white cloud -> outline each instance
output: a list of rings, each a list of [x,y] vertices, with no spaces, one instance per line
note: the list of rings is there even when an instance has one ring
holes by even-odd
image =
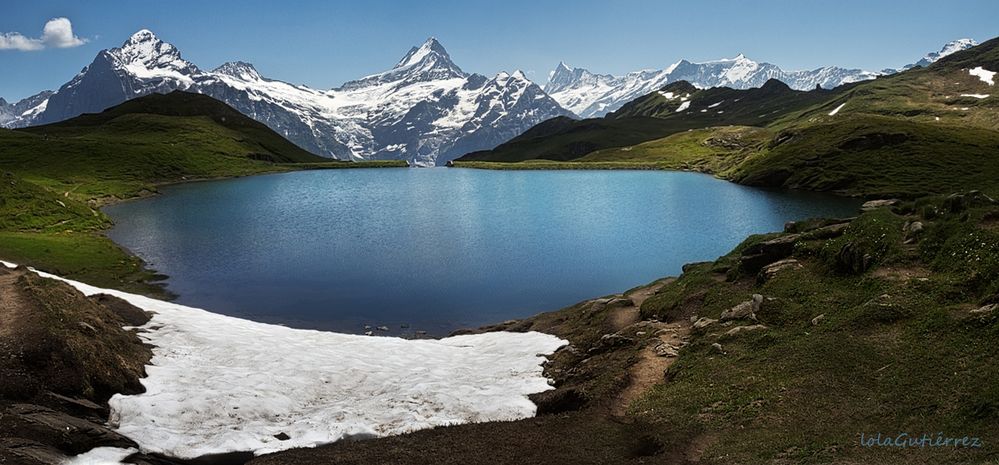
[[[61,17],[49,20],[44,26],[41,38],[31,38],[17,32],[0,33],[0,50],[38,51],[48,47],[61,48],[67,48],[79,46],[88,41],[73,34],[71,21],[67,18]]]

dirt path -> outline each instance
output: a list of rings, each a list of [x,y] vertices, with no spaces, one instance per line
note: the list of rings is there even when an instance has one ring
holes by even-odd
[[[657,353],[657,347],[663,344],[668,344],[676,350],[686,343],[690,332],[690,323],[686,321],[648,324],[644,331],[655,331],[655,336],[639,353],[639,359],[629,370],[629,384],[611,404],[611,413],[615,416],[624,416],[629,405],[657,384],[664,382],[664,371],[677,360],[675,356],[662,356]],[[640,308],[643,302],[672,280],[663,280],[641,288],[636,289],[624,295],[634,303],[629,306],[617,307],[609,317],[610,324],[614,331],[620,331],[640,322]]]
[[[22,273],[15,271],[5,269],[0,269],[0,320],[4,323],[0,325],[0,337],[12,336],[16,332],[16,328],[19,315],[24,309],[26,304],[16,287],[16,282]]]

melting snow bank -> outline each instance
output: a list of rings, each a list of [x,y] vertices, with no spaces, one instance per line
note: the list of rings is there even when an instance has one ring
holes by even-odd
[[[994,77],[996,74],[996,72],[987,70],[980,66],[974,68],[969,70],[969,74],[978,77],[982,81],[990,85],[994,85]]]
[[[139,451],[133,448],[126,449],[111,447],[98,447],[82,454],[78,455],[63,463],[62,465],[105,465],[120,464],[123,459]]]
[[[834,116],[845,106],[846,102],[844,102],[828,113],[828,116]]]
[[[372,437],[398,434],[441,425],[519,419],[535,415],[536,407],[526,395],[552,389],[541,370],[544,357],[568,342],[543,333],[492,333],[452,337],[439,340],[409,340],[294,329],[240,319],[118,291],[103,289],[40,272],[42,276],[62,280],[87,295],[102,293],[119,297],[140,308],[156,313],[139,334],[154,347],[143,394],[131,396],[117,395],[111,399],[112,421],[118,432],[136,441],[145,452],[155,452],[183,459],[236,451],[249,451],[260,454],[333,442],[346,437]]]

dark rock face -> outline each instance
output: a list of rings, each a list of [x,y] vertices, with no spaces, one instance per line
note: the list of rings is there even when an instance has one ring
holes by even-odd
[[[589,401],[588,396],[583,392],[577,389],[571,388],[566,388],[547,391],[529,396],[532,401],[537,405],[537,415],[561,413],[578,410],[586,406]]]
[[[745,272],[752,274],[756,274],[765,266],[788,257],[793,253],[795,244],[801,236],[800,234],[788,234],[776,238],[751,245],[744,250],[740,259],[740,269]]]
[[[96,447],[119,447],[123,448],[138,447],[133,441],[113,431],[105,426],[44,407],[32,404],[13,404],[3,412],[4,423],[2,429],[5,435],[18,436],[52,446],[70,455],[82,453]]]

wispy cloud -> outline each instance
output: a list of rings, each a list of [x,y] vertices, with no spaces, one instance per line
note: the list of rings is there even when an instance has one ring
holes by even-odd
[[[44,25],[41,37],[37,38],[28,37],[18,32],[0,33],[0,50],[36,51],[48,48],[69,48],[82,45],[88,41],[73,34],[71,21],[67,18],[61,17],[51,19]]]

